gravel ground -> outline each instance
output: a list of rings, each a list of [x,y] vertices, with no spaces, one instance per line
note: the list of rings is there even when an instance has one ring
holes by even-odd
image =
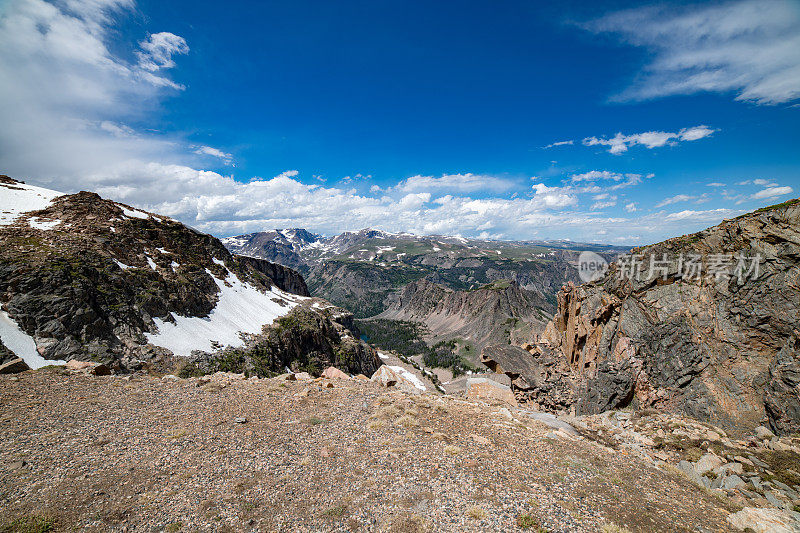
[[[726,515],[736,509],[730,501],[709,494],[674,473],[657,469],[625,451],[562,433],[504,408],[435,395],[410,395],[358,380],[297,382],[234,379],[219,375],[210,380],[164,380],[148,376],[133,377],[69,375],[57,370],[42,370],[0,377],[0,532],[22,530],[22,524],[36,524],[56,530],[119,531],[368,531],[404,532],[533,531],[626,531],[717,531],[728,531]]]

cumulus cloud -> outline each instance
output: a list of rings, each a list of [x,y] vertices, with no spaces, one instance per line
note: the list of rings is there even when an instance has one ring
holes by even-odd
[[[642,100],[660,97],[701,92],[734,92],[737,100],[750,101],[760,104],[776,104],[790,102],[800,97],[800,10],[796,2],[791,0],[742,0],[738,1],[680,7],[666,4],[620,11],[584,25],[586,29],[598,33],[610,32],[620,35],[624,42],[649,49],[652,58],[631,86],[617,97],[622,100]]]
[[[625,209],[628,213],[632,213],[637,211],[637,205],[634,201],[625,205]]]
[[[754,194],[749,197],[755,200],[766,199],[770,199],[789,194],[793,192],[792,187],[788,186],[783,186],[779,187],[769,187],[761,190]]]
[[[585,146],[593,146],[597,145],[608,146],[609,153],[617,155],[626,152],[631,146],[642,145],[649,149],[671,145],[675,145],[683,141],[695,141],[709,136],[717,130],[702,125],[689,128],[684,128],[677,132],[652,131],[628,135],[618,132],[614,137],[610,138],[587,137],[582,141]]]

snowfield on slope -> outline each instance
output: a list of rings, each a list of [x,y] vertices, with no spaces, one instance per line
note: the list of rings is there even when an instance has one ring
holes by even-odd
[[[43,209],[47,208],[56,197],[64,195],[63,193],[35,186],[19,183],[12,184],[0,183],[0,225],[10,225],[24,213]]]
[[[34,339],[25,333],[11,317],[4,311],[0,310],[0,341],[18,357],[22,358],[30,368],[35,369],[50,365],[63,365],[67,361],[59,360],[48,360],[43,358],[38,352]]]
[[[287,293],[275,287],[266,293],[247,283],[243,283],[234,273],[230,273],[225,281],[213,277],[220,290],[218,303],[207,318],[173,315],[174,323],[154,318],[159,333],[145,333],[149,343],[171,350],[177,356],[189,356],[193,350],[213,351],[212,342],[216,342],[224,346],[239,347],[245,345],[239,333],[261,333],[262,326],[272,324],[276,319],[286,315],[303,300],[307,298]],[[277,303],[281,299],[285,304]]]

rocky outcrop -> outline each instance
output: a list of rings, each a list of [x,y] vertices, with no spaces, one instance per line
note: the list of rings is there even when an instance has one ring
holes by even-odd
[[[244,256],[235,256],[239,262],[265,275],[269,278],[283,291],[302,296],[310,296],[308,288],[302,276],[297,271],[279,264],[274,263],[261,259]]]
[[[229,347],[210,353],[196,353],[183,369],[183,375],[190,375],[194,373],[231,372],[262,377],[270,377],[283,373],[287,368],[293,372],[305,372],[313,376],[321,376],[325,369],[332,366],[351,374],[372,374],[381,364],[375,350],[354,336],[342,323],[352,319],[352,315],[341,309],[331,307],[321,310],[304,306],[294,310],[263,330],[261,334],[248,336],[244,347]]]
[[[29,369],[28,365],[20,358],[14,358],[0,364],[0,374],[14,374],[18,373],[23,372]]]
[[[522,289],[514,281],[504,281],[491,284],[472,291],[454,291],[425,279],[406,285],[392,301],[390,307],[376,318],[420,322],[426,325],[433,339],[443,339],[457,337],[471,341],[479,350],[490,343],[525,343],[537,337],[547,323],[548,316],[542,309],[548,302],[532,292]]]
[[[554,362],[559,371],[546,378],[551,383],[572,391],[573,397],[566,401],[544,389],[531,389],[528,397],[545,405],[575,408],[578,413],[594,413],[635,403],[640,406],[674,410],[730,429],[751,429],[765,421],[780,435],[800,431],[800,286],[800,202],[793,201],[727,221],[698,233],[642,248],[614,264],[600,280],[582,286],[566,285],[558,295],[558,310],[536,346],[531,347],[532,358],[540,365]],[[699,278],[693,268],[698,262],[703,266]],[[631,276],[638,261],[643,266],[637,275]],[[751,260],[758,257],[758,272]]]

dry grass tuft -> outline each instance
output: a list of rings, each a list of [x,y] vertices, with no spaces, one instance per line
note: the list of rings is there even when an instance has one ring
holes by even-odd
[[[454,445],[449,445],[444,447],[444,452],[451,455],[456,455],[460,454],[463,450],[459,447]]]
[[[601,533],[632,533],[631,530],[621,526],[619,526],[613,523],[605,523],[601,529]]]
[[[396,425],[408,428],[410,427],[414,427],[419,425],[418,421],[414,417],[407,415],[403,415],[395,421]]]
[[[481,520],[487,517],[487,512],[481,508],[476,506],[472,506],[467,509],[466,514],[469,517],[476,520]]]

